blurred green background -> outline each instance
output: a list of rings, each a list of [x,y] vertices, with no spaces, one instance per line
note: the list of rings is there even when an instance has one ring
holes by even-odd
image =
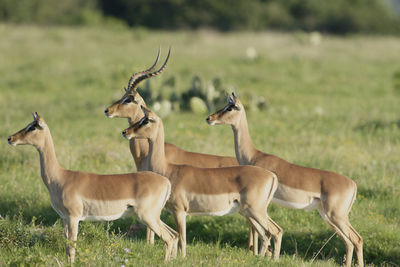
[[[221,30],[263,30],[268,29],[290,31],[296,30],[317,31],[340,34],[351,33],[360,33],[399,34],[400,30],[399,16],[400,6],[400,0],[340,0],[330,1],[308,0],[289,0],[285,1],[273,0],[174,0],[89,0],[85,1],[75,0],[56,1],[52,0],[0,0],[0,21],[16,23],[32,23],[44,25],[90,25],[108,23],[120,23],[135,27],[140,26],[155,29],[196,29],[205,27]]]

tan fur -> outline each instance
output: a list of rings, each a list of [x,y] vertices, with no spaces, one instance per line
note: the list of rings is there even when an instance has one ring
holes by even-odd
[[[186,214],[198,214],[223,215],[229,212],[237,211],[248,219],[262,237],[262,246],[260,254],[264,255],[267,250],[266,244],[267,240],[266,231],[274,237],[275,244],[274,259],[279,258],[281,240],[283,231],[278,225],[269,218],[266,212],[267,207],[277,187],[276,176],[271,172],[255,166],[239,166],[219,168],[197,168],[192,166],[171,164],[167,161],[164,150],[164,130],[162,120],[150,111],[151,115],[143,117],[149,121],[144,125],[142,119],[124,131],[123,135],[129,139],[146,139],[149,143],[149,154],[145,168],[165,176],[169,179],[172,185],[171,196],[166,206],[174,215],[177,225],[182,256],[185,256],[186,246]]]
[[[8,138],[9,144],[16,145],[29,144],[35,146],[39,153],[42,178],[50,194],[52,206],[64,221],[65,236],[68,240],[67,245],[67,255],[70,262],[74,262],[75,256],[75,245],[77,238],[79,220],[112,220],[122,216],[131,216],[135,214],[164,241],[166,245],[165,261],[175,256],[177,239],[176,232],[165,225],[160,219],[161,212],[171,192],[171,184],[167,178],[152,172],[146,172],[112,175],[103,175],[63,169],[57,161],[52,138],[49,129],[44,120],[36,116],[34,122]],[[29,130],[32,126],[35,130]]]
[[[144,71],[133,74],[128,83],[128,88],[122,98],[111,105],[105,110],[105,115],[110,118],[116,117],[123,118],[127,118],[130,126],[131,125],[142,117],[141,106],[147,107],[143,99],[137,91],[137,86],[132,87],[133,82],[141,76],[150,72],[148,71],[153,71],[160,55],[158,54],[156,61],[151,68]],[[201,153],[189,152],[169,143],[164,143],[165,152],[168,162],[176,164],[184,164],[204,168],[214,168],[230,166],[238,166],[238,163],[235,157],[220,156]],[[144,170],[143,166],[149,153],[149,146],[147,140],[133,139],[129,140],[131,153],[138,171]],[[147,243],[154,244],[154,234],[148,230],[146,236]],[[130,99],[130,103],[123,103],[126,98]]]
[[[185,164],[198,167],[204,167],[213,168],[229,166],[237,166],[238,164],[236,158],[232,157],[220,156],[186,151],[172,144],[164,143],[166,156],[168,161],[175,164]],[[114,103],[106,109],[106,115],[111,118],[116,117],[123,118],[127,118],[130,126],[131,125],[142,117],[140,106],[146,107],[146,104],[138,92],[134,91],[135,92],[126,92],[122,98]],[[148,141],[136,139],[134,140],[130,140],[130,150],[138,170],[142,170],[142,166],[147,157],[149,149]],[[129,103],[123,104],[123,100],[128,97],[132,97],[133,100]]]
[[[346,245],[346,265],[350,267],[352,259],[353,247],[356,246],[356,252],[359,266],[363,266],[363,255],[362,250],[363,242],[362,238],[354,229],[351,225],[348,219],[348,214],[354,201],[357,189],[355,182],[344,176],[333,172],[295,165],[288,162],[276,156],[261,152],[253,146],[248,129],[246,114],[243,106],[238,98],[233,95],[229,99],[228,104],[222,109],[207,117],[207,122],[212,125],[217,124],[226,124],[231,125],[234,133],[235,151],[238,162],[242,165],[253,165],[262,167],[275,173],[278,176],[279,186],[272,201],[278,204],[285,204],[294,207],[306,207],[318,209],[321,216],[338,234],[344,241]]]

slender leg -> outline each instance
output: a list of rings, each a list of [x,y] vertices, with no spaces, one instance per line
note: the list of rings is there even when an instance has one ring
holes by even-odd
[[[177,212],[175,212],[174,215],[177,227],[177,229],[179,236],[179,247],[181,251],[182,257],[185,257],[186,255],[186,213],[181,211]]]
[[[66,250],[69,263],[72,264],[75,260],[75,255],[76,245],[78,230],[79,220],[75,218],[68,218],[64,219],[64,233],[67,240],[66,246]]]
[[[257,222],[254,218],[250,217],[249,219],[252,224],[253,227],[257,232],[260,235],[261,239],[261,247],[259,255],[262,257],[264,257],[267,249],[267,244],[266,246],[267,240],[267,238],[265,234],[265,229],[257,223]]]
[[[252,225],[250,221],[248,221],[249,231],[248,247],[248,250],[251,251],[253,250],[253,229]],[[253,253],[254,255],[254,250]]]
[[[269,239],[265,233],[265,231],[269,232],[272,236],[274,239],[275,246],[273,255],[275,260],[279,259],[281,244],[283,233],[283,232],[282,228],[277,225],[269,216],[265,214],[265,211],[261,212],[249,211],[250,217],[253,224],[257,229],[257,224],[254,224],[253,221],[254,219],[264,230],[262,240],[263,240],[262,247],[260,253],[260,255],[264,255],[268,249],[269,243]],[[260,232],[262,232],[259,228],[257,231],[261,236]]]
[[[165,261],[169,261],[171,259],[171,255],[173,254],[174,247],[176,243],[176,236],[171,234],[170,232],[162,221],[158,218],[152,218],[149,216],[142,216],[143,220],[150,229],[162,239],[165,243],[166,244]]]
[[[356,231],[351,225],[349,221],[348,224],[348,226],[353,234],[354,235],[350,235],[350,236],[355,238],[351,238],[351,239],[356,248],[356,252],[358,265],[359,267],[363,267],[364,266],[363,255],[363,239]]]
[[[341,219],[333,217],[328,217],[327,223],[330,225],[344,242],[346,247],[345,266],[350,267],[352,262],[352,258],[354,247],[355,245],[357,256],[359,266],[363,266],[363,261],[362,248],[363,242],[362,238],[354,229],[350,224],[347,219]]]
[[[174,246],[172,251],[171,256],[173,259],[177,257],[177,253],[178,239],[178,233],[173,229],[163,222],[161,220],[161,222],[169,232],[175,239]]]
[[[154,244],[154,232],[150,230],[152,229],[147,228],[146,231],[146,240],[147,244],[155,245]]]
[[[255,228],[253,227],[251,222],[250,221],[248,222],[249,228],[249,237],[248,246],[248,250],[253,252],[253,255],[258,255],[258,234]]]

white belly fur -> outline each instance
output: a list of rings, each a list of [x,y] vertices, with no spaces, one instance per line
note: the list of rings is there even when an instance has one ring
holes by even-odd
[[[320,200],[320,194],[290,187],[280,183],[273,197],[272,202],[284,207],[295,209],[300,209],[308,211],[313,209],[318,208]]]
[[[219,211],[207,212],[192,212],[188,214],[192,215],[207,216],[219,216],[230,215],[235,213],[238,212],[239,208],[239,204],[236,202],[232,202],[232,204],[228,209]]]
[[[85,199],[83,202],[83,212],[81,220],[92,221],[110,221],[125,217],[133,216],[135,214],[134,201],[133,199],[129,199],[113,201],[107,201],[91,200]]]
[[[296,209],[301,209],[307,211],[314,209],[316,209],[318,206],[319,200],[315,199],[314,199],[309,203],[302,203],[290,202],[279,199],[274,197],[272,200],[272,202],[279,205],[287,208]]]
[[[116,220],[120,218],[128,217],[132,215],[132,208],[128,208],[127,210],[119,214],[110,215],[102,216],[91,215],[81,218],[81,220],[88,221],[111,221]]]

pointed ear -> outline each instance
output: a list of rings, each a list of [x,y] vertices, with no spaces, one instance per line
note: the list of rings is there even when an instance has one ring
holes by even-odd
[[[44,127],[45,123],[44,121],[36,111],[34,115],[35,119],[36,122],[37,120],[38,125],[42,128]]]
[[[232,96],[228,94],[227,99],[228,103],[234,105],[235,105],[235,101],[233,97]]]
[[[234,93],[233,91],[232,94],[232,98],[235,105],[236,103],[237,97]]]

